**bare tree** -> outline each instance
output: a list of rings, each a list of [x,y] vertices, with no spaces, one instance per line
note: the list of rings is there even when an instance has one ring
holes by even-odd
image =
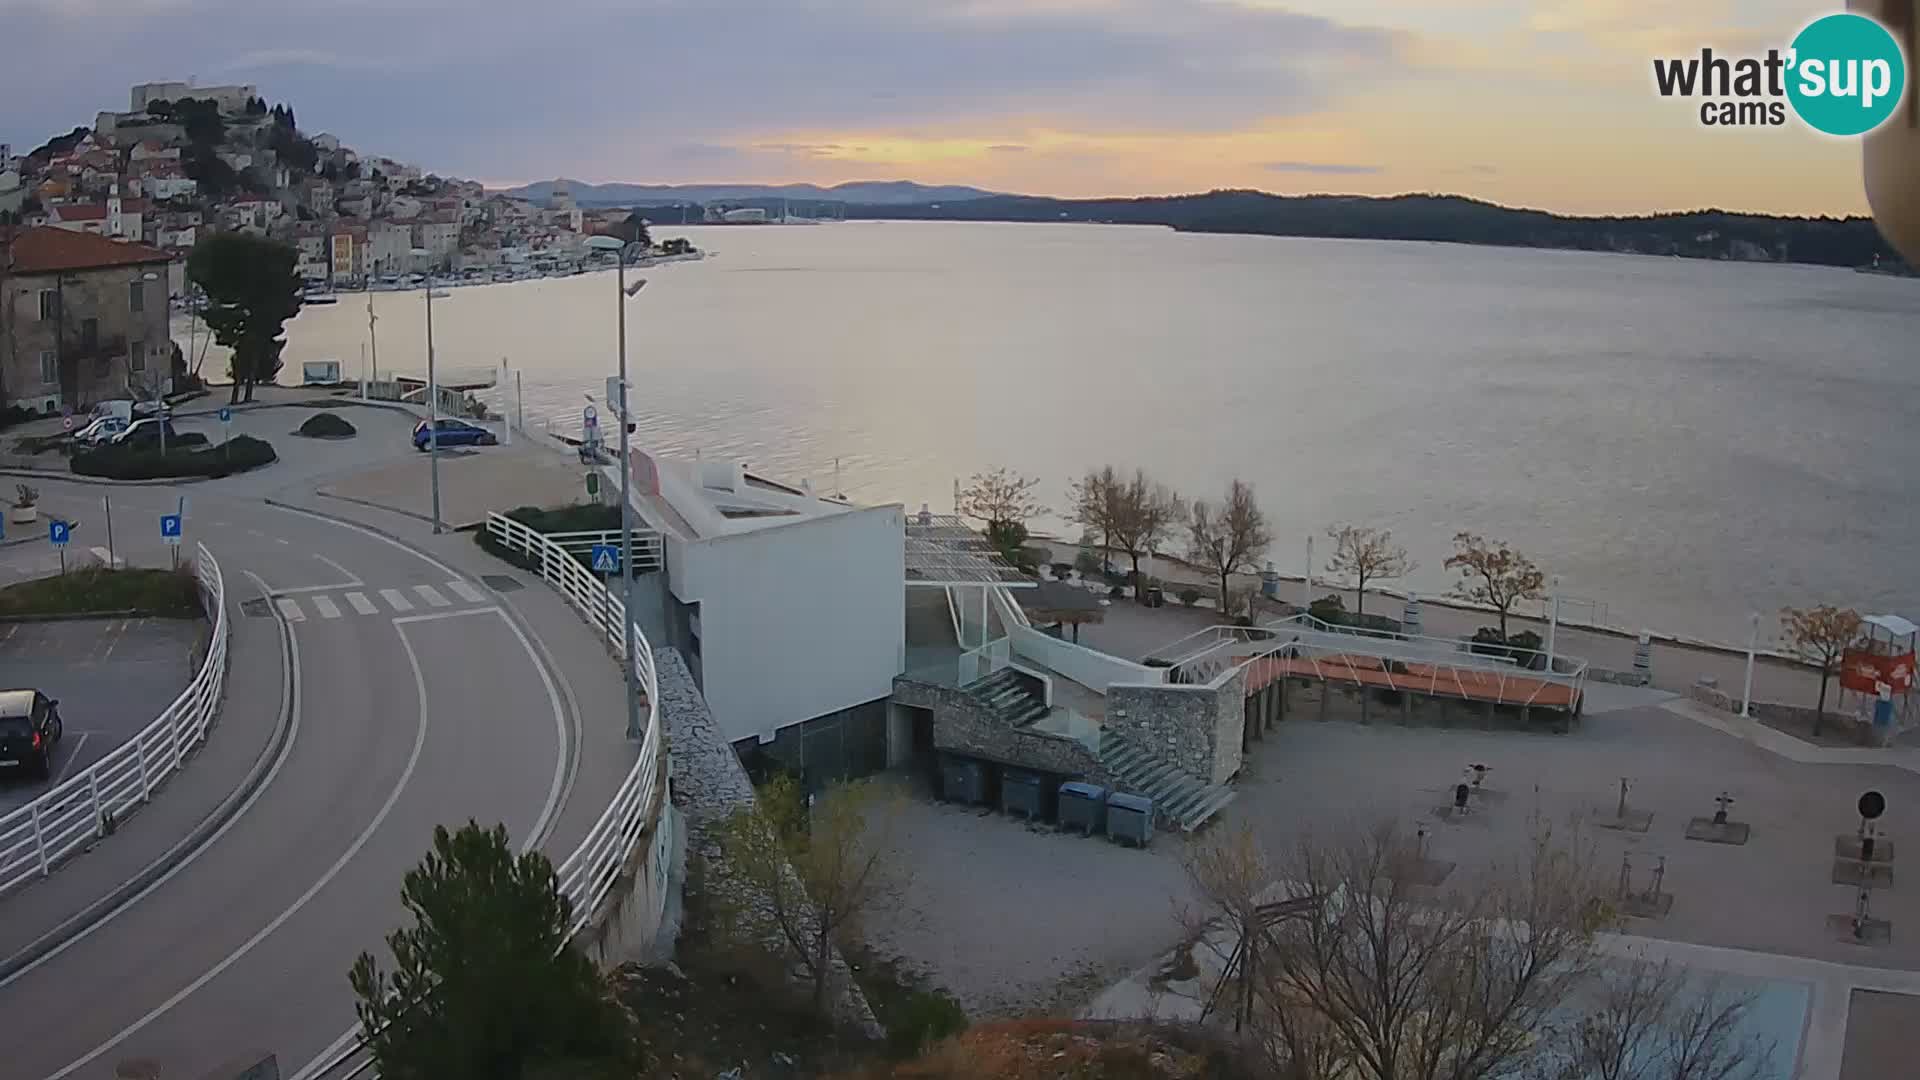
[[[991,536],[996,528],[1004,529],[1013,526],[1024,527],[1027,521],[1045,512],[1033,493],[1040,483],[1039,478],[1029,478],[1002,466],[988,472],[974,474],[960,491],[957,511],[963,516],[982,522]]]
[[[1271,545],[1272,537],[1251,485],[1236,478],[1230,482],[1225,499],[1218,506],[1205,499],[1196,499],[1191,505],[1188,523],[1190,560],[1207,569],[1219,581],[1222,616],[1232,615],[1229,584],[1231,574],[1257,572],[1261,559]]]
[[[1503,641],[1507,639],[1508,617],[1513,606],[1520,600],[1540,597],[1545,575],[1534,563],[1502,541],[1490,542],[1471,532],[1460,532],[1454,537],[1455,553],[1445,560],[1445,569],[1458,571],[1462,579],[1455,589],[1456,596],[1495,608],[1498,614],[1500,635]]]
[[[1113,492],[1112,519],[1110,523],[1112,539],[1131,559],[1131,581],[1134,587],[1136,603],[1141,601],[1143,590],[1139,565],[1141,559],[1170,537],[1174,527],[1184,516],[1183,502],[1171,488],[1150,480],[1143,469],[1136,469],[1132,478]]]
[[[1405,548],[1394,543],[1390,530],[1344,524],[1330,527],[1327,534],[1334,542],[1334,551],[1325,568],[1329,574],[1346,577],[1353,582],[1357,599],[1356,614],[1364,614],[1367,586],[1370,581],[1399,579],[1417,569],[1418,564],[1410,559]]]
[[[1697,979],[1670,963],[1632,959],[1598,972],[1587,988],[1591,999],[1579,1002],[1583,1016],[1570,1029],[1557,1080],[1756,1080],[1772,1074],[1773,1043],[1741,1034],[1741,1023],[1757,998],[1755,994],[1731,992],[1717,979]]]
[[[1111,464],[1095,469],[1090,469],[1083,478],[1070,484],[1068,490],[1068,517],[1091,533],[1099,533],[1102,543],[1100,565],[1105,568],[1113,540],[1113,525],[1119,515],[1119,496],[1126,484]]]
[[[1783,639],[1792,653],[1820,669],[1821,679],[1813,733],[1817,737],[1823,729],[1825,700],[1831,676],[1839,673],[1845,653],[1861,644],[1864,636],[1864,623],[1858,611],[1824,605],[1810,609],[1783,608],[1781,615]]]
[[[863,915],[897,896],[904,883],[894,853],[892,795],[875,781],[857,781],[829,788],[811,807],[798,781],[783,775],[758,790],[755,801],[720,824],[718,834],[727,869],[751,894],[741,899],[746,918],[762,920],[807,974],[815,1007],[824,1012],[836,941],[856,928]]]

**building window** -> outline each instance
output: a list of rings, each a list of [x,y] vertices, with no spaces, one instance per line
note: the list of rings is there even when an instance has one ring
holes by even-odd
[[[59,381],[59,376],[57,354],[53,351],[41,351],[40,356],[40,367],[41,383],[48,385],[57,385]]]
[[[99,323],[97,318],[85,318],[80,321],[79,345],[82,350],[92,350],[97,348]]]
[[[144,341],[136,340],[131,343],[129,351],[129,368],[133,371],[144,371],[146,367],[146,345]]]
[[[55,290],[42,290],[39,294],[39,317],[41,321],[52,321],[58,318],[60,307],[60,293]]]
[[[144,282],[140,280],[133,280],[129,286],[129,301],[130,311],[135,313],[144,312]]]

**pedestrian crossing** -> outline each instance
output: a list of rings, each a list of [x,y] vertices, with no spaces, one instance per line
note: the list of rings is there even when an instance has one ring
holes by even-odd
[[[444,588],[429,584],[418,584],[405,588],[379,588],[371,594],[366,591],[342,591],[338,597],[318,592],[274,597],[274,604],[287,622],[303,622],[311,618],[334,620],[346,617],[411,613],[421,608],[431,610],[452,608],[457,604],[483,604],[491,602],[487,594],[463,579],[445,582]]]

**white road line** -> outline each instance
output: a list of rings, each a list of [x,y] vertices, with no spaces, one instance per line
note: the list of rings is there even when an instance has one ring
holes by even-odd
[[[397,624],[409,624],[444,620],[499,612],[500,608],[493,606],[482,608],[475,608],[434,612],[408,616],[395,617],[392,621]]]
[[[300,729],[300,686],[298,641],[289,624],[285,629],[285,651],[282,658],[288,665],[288,676],[283,685],[283,711],[289,719],[288,735],[278,756],[261,782],[230,818],[184,858],[154,881],[115,907],[100,919],[1,981],[0,990],[26,976],[92,935],[182,872],[215,844],[244,817],[269,788],[284,764],[289,759]],[[249,570],[242,569],[264,596],[270,595],[270,588],[263,579]]]
[[[429,585],[422,584],[413,586],[413,590],[430,606],[436,608],[448,607],[452,604],[445,596]]]
[[[348,592],[343,596],[359,615],[373,615],[378,613],[378,609],[362,592]]]
[[[50,779],[47,783],[48,791],[59,785],[73,765],[79,758],[83,747],[91,733],[80,733],[65,763]]]
[[[297,601],[293,597],[276,597],[276,604],[286,619],[290,622],[297,622],[304,621],[305,616]]]
[[[399,778],[375,816],[349,847],[295,902],[244,942],[223,960],[140,1018],[85,1055],[50,1076],[47,1080],[62,1080],[84,1068],[134,1035],[227,970],[299,912],[346,867],[384,823],[407,786],[422,756],[429,724],[426,684],[416,652],[402,630],[400,637],[412,669],[417,693],[418,725],[411,753]]]
[[[447,582],[447,588],[465,600],[472,603],[482,603],[486,601],[486,597],[477,588],[465,581],[456,579]]]
[[[327,564],[341,573],[346,580],[343,584],[350,585],[359,585],[364,583],[353,572],[338,562],[318,553],[313,553],[312,557]]]
[[[330,597],[323,595],[315,595],[310,599],[323,619],[336,619],[341,616],[341,612]]]
[[[395,611],[407,611],[412,610],[413,604],[399,589],[384,588],[379,590],[382,597]]]

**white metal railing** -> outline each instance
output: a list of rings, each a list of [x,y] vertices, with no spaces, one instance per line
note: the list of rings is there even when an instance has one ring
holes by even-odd
[[[205,659],[184,691],[132,739],[27,804],[0,817],[0,894],[50,872],[56,863],[111,831],[147,802],[155,788],[182,764],[187,754],[203,740],[220,704],[226,671],[229,628],[224,603],[224,583],[220,568],[205,545],[198,545],[194,568],[205,610],[212,616],[213,628]]]
[[[543,534],[548,541],[575,555],[589,555],[593,546],[604,544],[619,548],[621,533],[617,530],[562,532]],[[662,537],[658,531],[635,529],[632,535],[634,566],[636,573],[660,570],[664,564],[664,553]]]
[[[1166,680],[1166,670],[1140,664],[1059,639],[1033,628],[1018,625],[1011,630],[1013,653],[1104,695],[1110,685],[1117,683],[1130,685],[1160,683]]]
[[[635,672],[645,695],[646,724],[639,759],[614,794],[608,806],[570,856],[557,869],[560,892],[571,901],[574,914],[570,934],[585,929],[614,886],[646,828],[657,819],[666,794],[657,781],[662,741],[657,680],[650,643],[637,624],[632,626]],[[537,561],[543,578],[566,597],[588,623],[601,633],[617,655],[625,648],[621,627],[625,612],[621,600],[559,543],[519,522],[498,513],[488,513],[487,529],[504,545]]]
[[[963,651],[958,658],[958,687],[964,688],[986,678],[1011,665],[1011,639],[1002,637],[975,648]]]

